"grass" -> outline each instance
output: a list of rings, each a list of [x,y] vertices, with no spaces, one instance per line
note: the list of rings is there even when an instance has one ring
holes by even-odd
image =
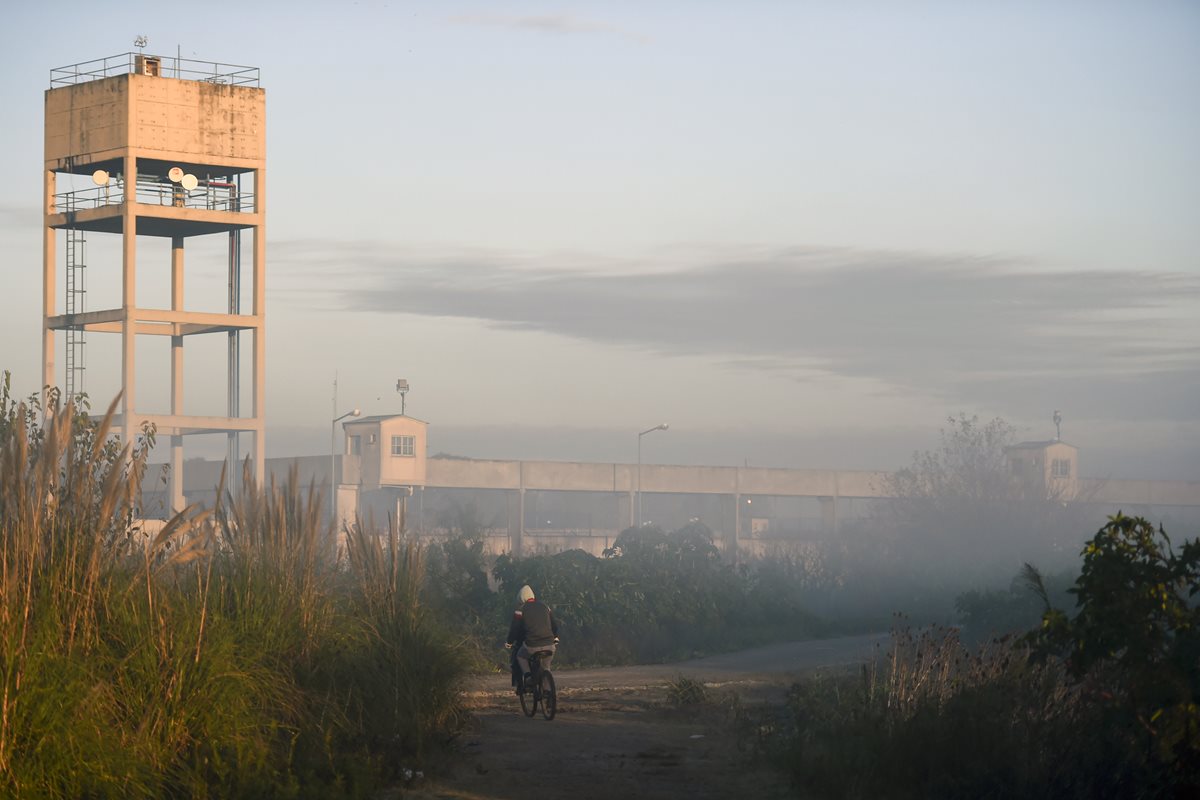
[[[710,701],[709,691],[703,682],[680,674],[667,686],[667,702],[677,708],[691,707],[705,704]]]
[[[246,797],[365,796],[406,766],[419,766],[453,733],[459,719],[456,687],[464,667],[457,648],[424,611],[416,591],[422,580],[422,552],[403,536],[401,520],[380,535],[357,523],[348,531],[345,550],[338,554],[317,493],[299,488],[294,472],[282,486],[257,487],[249,474],[237,498],[225,493],[211,513],[188,508],[152,538],[138,527],[137,491],[153,431],[120,448],[109,435],[113,409],[98,423],[53,400],[47,415],[35,403],[13,403],[5,384],[0,391],[0,795],[59,797]]]

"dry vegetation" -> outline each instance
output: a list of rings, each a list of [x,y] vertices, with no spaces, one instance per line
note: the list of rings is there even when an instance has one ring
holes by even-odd
[[[814,680],[795,685],[789,700],[795,728],[780,744],[780,756],[804,791],[816,797],[1031,797],[1064,798],[1193,797],[1200,794],[1200,607],[1200,540],[1185,541],[1177,552],[1164,533],[1143,520],[1117,515],[1086,544],[1080,576],[1071,590],[1077,605],[1071,613],[1052,608],[1035,570],[1027,576],[1046,603],[1041,627],[1023,636],[994,640],[974,649],[961,644],[955,630],[932,629],[916,635],[903,626],[894,633],[892,647],[855,677]]]
[[[137,491],[152,430],[135,445],[119,448],[108,434],[111,413],[97,424],[68,406],[13,403],[6,384],[0,397],[0,795],[67,797],[227,797],[362,796],[406,765],[419,764],[458,722],[456,683],[464,667],[457,648],[442,638],[417,599],[422,575],[421,554],[394,529],[385,538],[351,530],[345,559],[331,557],[329,531],[317,497],[288,481],[284,486],[256,487],[248,474],[238,497],[225,496],[213,513],[182,512],[150,539],[137,526]]]

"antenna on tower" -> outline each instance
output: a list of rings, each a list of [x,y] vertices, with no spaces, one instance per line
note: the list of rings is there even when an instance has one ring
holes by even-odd
[[[401,415],[405,417],[405,407],[406,395],[409,390],[409,382],[405,379],[401,378],[397,380],[396,387],[396,391],[401,395],[402,405]]]
[[[1061,426],[1062,416],[1059,410],[1055,410],[1053,414],[1053,421],[1056,427],[1056,435],[1055,440],[1058,441],[1061,439]]]
[[[134,45],[139,49],[139,53],[143,53],[144,49],[148,44],[148,38],[144,35],[137,35],[134,40]]]

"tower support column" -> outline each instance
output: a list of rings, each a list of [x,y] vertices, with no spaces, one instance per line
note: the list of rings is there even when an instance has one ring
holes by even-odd
[[[122,416],[121,433],[124,445],[132,448],[137,427],[136,410],[136,249],[137,223],[136,208],[137,158],[128,152],[124,157],[124,206],[122,212],[122,303],[121,326],[122,356]]]
[[[177,417],[183,415],[184,377],[184,360],[182,327],[181,323],[174,323],[171,341],[171,414]],[[183,435],[176,431],[171,437],[170,476],[170,513],[182,511],[186,504],[183,479]],[[184,311],[184,237],[175,235],[172,239],[171,260],[171,294],[173,311]]]
[[[265,306],[266,294],[266,236],[265,232],[266,204],[266,168],[261,166],[254,173],[255,211],[256,223],[253,229],[253,313],[259,324],[254,329],[254,348],[252,361],[253,377],[252,400],[256,425],[254,440],[254,467],[256,480],[261,487],[265,480],[265,378],[266,356]]]

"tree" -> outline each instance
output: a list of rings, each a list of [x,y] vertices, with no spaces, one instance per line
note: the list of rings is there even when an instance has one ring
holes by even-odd
[[[1073,548],[1059,538],[1067,531],[1080,529],[1079,510],[1048,493],[1032,494],[1029,484],[1013,480],[1006,451],[1016,440],[1016,429],[1000,417],[983,424],[978,417],[962,414],[947,419],[949,427],[941,430],[938,449],[914,453],[913,464],[888,476],[886,490],[893,497],[891,518],[900,542],[910,555],[939,574],[951,574],[978,579],[1001,578],[1012,573],[1023,561],[1036,560],[1056,562],[1066,559]]]
[[[950,428],[940,430],[941,445],[937,450],[914,452],[912,465],[893,474],[888,481],[894,497],[921,503],[942,514],[959,514],[966,510],[973,511],[1004,506],[1013,498],[1013,488],[1004,450],[1015,443],[1015,428],[1001,418],[995,418],[982,426],[977,416],[968,417],[960,413],[958,417],[947,417]]]

